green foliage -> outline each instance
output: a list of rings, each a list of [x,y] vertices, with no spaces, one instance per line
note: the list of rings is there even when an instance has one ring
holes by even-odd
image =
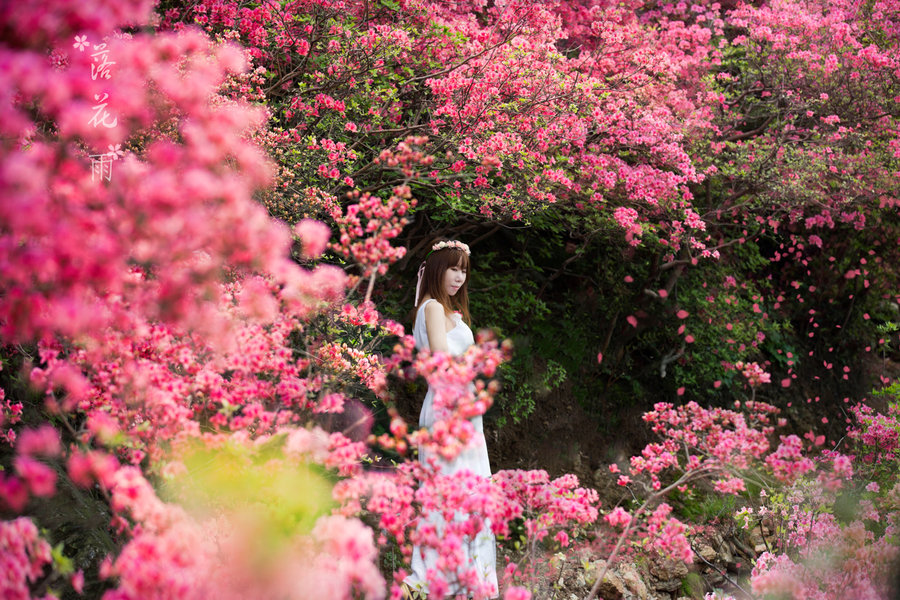
[[[528,418],[536,410],[538,400],[558,387],[565,381],[567,373],[564,367],[551,359],[539,370],[533,362],[537,359],[526,353],[516,353],[515,358],[501,368],[501,380],[503,388],[500,404],[503,413],[497,419],[497,426],[502,427],[510,421],[517,424]],[[532,359],[531,365],[524,361]]]
[[[737,496],[710,491],[690,490],[684,493],[675,491],[671,497],[675,512],[688,522],[699,524],[714,522],[730,521],[734,516],[740,504]]]
[[[704,596],[706,585],[702,577],[697,573],[688,573],[681,582],[680,595],[693,599],[702,600]]]
[[[735,386],[740,389],[744,383],[729,366],[739,361],[753,361],[761,357],[776,361],[784,358],[776,352],[785,348],[791,324],[776,318],[773,306],[774,300],[768,284],[759,275],[768,264],[756,244],[748,243],[734,250],[734,256],[727,261],[710,262],[702,265],[681,279],[672,301],[690,314],[682,323],[695,342],[684,346],[685,358],[674,363],[671,370],[678,386],[690,390],[693,397],[714,403],[734,396]],[[714,386],[716,381],[720,382],[719,389]]]
[[[900,381],[895,381],[889,385],[872,390],[871,395],[875,398],[882,398],[888,401],[890,405],[895,407],[896,409],[900,410]]]
[[[500,535],[496,538],[500,550],[508,554],[519,554],[525,551],[528,537],[526,532],[525,521],[523,518],[517,518],[508,522],[509,532],[507,535]]]
[[[54,591],[62,590],[61,598],[79,598],[67,584],[61,582],[60,577],[81,569],[85,575],[85,597],[99,598],[110,585],[98,578],[99,565],[103,558],[118,551],[122,541],[109,529],[112,515],[107,498],[97,485],[87,490],[75,485],[69,478],[64,464],[57,460],[48,460],[48,464],[57,474],[56,494],[48,498],[32,498],[27,505],[25,515],[32,518],[41,528],[41,533],[51,545],[54,568],[50,579],[45,582]],[[16,425],[16,429],[35,428],[47,423],[53,424],[63,435],[62,443],[66,445],[76,442],[57,417],[46,412],[42,394],[32,388],[24,375],[26,363],[25,356],[37,357],[36,349],[20,347],[16,351],[0,348],[2,367],[0,371],[0,387],[9,401],[23,403],[22,421]],[[11,465],[14,450],[5,441],[0,446],[0,465]]]
[[[876,331],[879,336],[878,349],[883,358],[892,352],[896,352],[900,344],[895,341],[896,334],[900,329],[900,323],[893,321],[886,321],[876,326]]]

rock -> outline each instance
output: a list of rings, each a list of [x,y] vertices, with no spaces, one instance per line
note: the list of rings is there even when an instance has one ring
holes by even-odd
[[[658,579],[662,580],[666,580],[675,578],[680,579],[687,575],[689,571],[687,566],[683,561],[665,557],[657,557],[650,561],[649,570],[652,575]]]
[[[572,583],[572,587],[579,589],[588,588],[587,582],[583,573],[579,571],[576,574]]]
[[[712,563],[718,558],[718,554],[714,548],[707,544],[701,542],[697,547],[695,551],[702,558],[708,562]]]
[[[718,547],[718,555],[721,561],[727,565],[731,565],[735,564],[735,552],[734,548],[732,544],[723,540],[721,544]]]
[[[647,586],[638,571],[632,564],[623,564],[618,566],[619,575],[632,595],[636,600],[647,600]]]
[[[651,600],[648,588],[637,569],[632,564],[624,563],[608,570],[598,589],[598,596],[606,600]],[[599,560],[591,564],[588,580],[597,577],[607,564],[605,560]]]
[[[766,539],[760,531],[759,526],[750,531],[748,538],[751,546],[757,554],[766,551],[768,547],[766,543]]]
[[[626,600],[627,589],[625,583],[613,569],[608,569],[603,579],[598,588],[598,596],[606,600]],[[606,569],[607,563],[605,560],[599,560],[592,563],[590,567],[590,571],[588,579],[592,579],[595,581],[602,571]]]
[[[685,563],[675,559],[659,557],[652,560],[649,567],[650,574],[658,581],[652,583],[651,586],[656,589],[670,592],[674,592],[681,589],[682,580],[689,572]]]

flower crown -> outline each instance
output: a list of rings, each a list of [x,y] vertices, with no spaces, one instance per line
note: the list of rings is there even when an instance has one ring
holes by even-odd
[[[442,241],[435,244],[431,247],[431,253],[445,248],[456,248],[461,250],[465,252],[467,256],[470,256],[471,254],[470,250],[467,244],[461,242],[456,240],[449,241]]]

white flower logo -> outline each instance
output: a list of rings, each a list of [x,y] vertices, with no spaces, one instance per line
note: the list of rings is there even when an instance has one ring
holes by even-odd
[[[89,46],[86,35],[77,36],[76,34],[75,38],[75,42],[73,45],[73,47],[83,52],[85,48]]]
[[[124,152],[121,147],[121,144],[112,145],[112,144],[108,146],[109,151],[107,154],[114,160],[124,157]]]

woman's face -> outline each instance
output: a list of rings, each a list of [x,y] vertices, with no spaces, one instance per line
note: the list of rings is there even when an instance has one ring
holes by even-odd
[[[466,272],[460,265],[455,265],[448,268],[445,272],[443,282],[444,289],[449,296],[454,296],[464,283],[466,279]]]

